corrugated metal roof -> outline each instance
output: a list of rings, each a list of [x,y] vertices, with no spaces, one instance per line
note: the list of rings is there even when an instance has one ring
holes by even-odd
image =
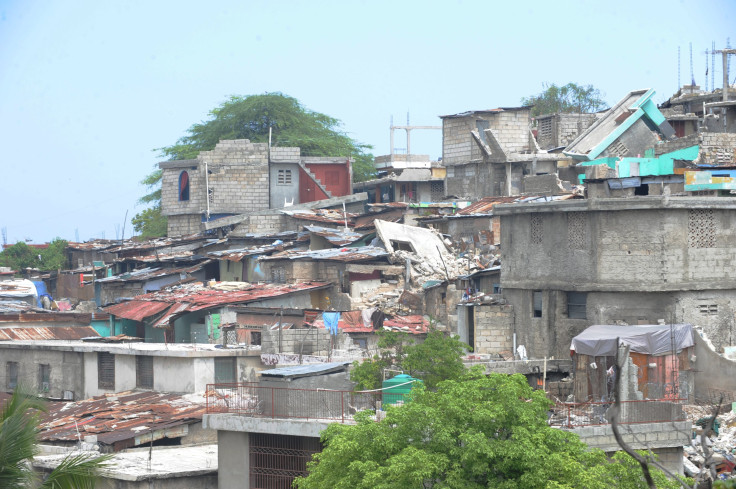
[[[329,241],[330,243],[338,246],[350,244],[358,240],[364,236],[364,234],[359,233],[343,228],[336,229],[317,226],[303,226],[306,230],[315,235],[323,237]]]
[[[287,249],[295,245],[293,242],[284,242],[276,245],[258,246],[243,248],[216,251],[207,253],[209,257],[222,260],[226,260],[236,262],[242,261],[242,259],[248,256],[263,255],[269,254]]]
[[[260,258],[264,261],[279,260],[297,260],[301,259],[321,261],[322,260],[330,261],[353,262],[372,260],[388,257],[388,253],[384,248],[372,246],[366,246],[362,247],[340,248],[284,252],[268,257]]]
[[[232,304],[242,304],[301,292],[305,292],[331,286],[328,282],[306,282],[294,284],[253,284],[245,282],[231,283],[235,290],[225,290],[221,282],[212,287],[206,287],[200,284],[189,284],[137,296],[133,299],[125,302],[104,308],[106,312],[113,315],[139,321],[163,312],[173,305],[178,305],[175,314],[180,314]],[[164,317],[157,319],[157,325]],[[169,309],[166,314],[173,313]],[[186,307],[179,305],[184,303]]]
[[[154,315],[170,307],[171,303],[152,301],[133,300],[106,307],[105,311],[110,314],[120,317],[137,321],[141,321],[146,318]]]
[[[191,402],[177,395],[154,392],[139,392],[127,391],[121,393],[99,396],[76,402],[52,404],[40,424],[39,439],[44,442],[63,441],[78,441],[80,436],[96,435],[99,444],[111,446],[116,450],[138,445],[136,438],[145,436],[149,437],[157,432],[179,426],[200,422],[205,411],[205,405]],[[151,441],[149,438],[137,441]]]
[[[520,197],[516,196],[508,196],[504,197],[485,197],[463,209],[458,212],[457,215],[491,214],[493,206],[497,204],[510,203],[517,202]]]
[[[72,327],[66,326],[55,326],[51,327],[0,327],[0,341],[37,340],[79,340],[89,337],[100,337],[99,333],[91,326],[76,326]]]
[[[153,268],[149,267],[125,273],[118,275],[95,280],[102,283],[117,282],[123,282],[146,281],[152,280],[167,276],[193,273],[200,270],[206,265],[212,261],[210,259],[191,267],[169,268],[163,268],[159,267]]]
[[[279,368],[262,371],[260,372],[262,377],[269,377],[292,378],[320,375],[341,371],[346,369],[350,362],[334,362],[332,363],[327,363],[303,365]]]

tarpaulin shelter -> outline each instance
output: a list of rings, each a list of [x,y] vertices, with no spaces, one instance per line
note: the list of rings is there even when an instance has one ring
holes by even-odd
[[[638,388],[646,398],[673,399],[688,396],[687,378],[681,376],[681,372],[690,369],[690,348],[694,346],[692,324],[668,324],[664,325],[638,325],[634,326],[600,325],[591,326],[573,338],[570,347],[575,369],[575,400],[580,402],[590,398],[598,400],[611,397],[611,376],[618,345],[629,345],[630,359],[638,368]]]

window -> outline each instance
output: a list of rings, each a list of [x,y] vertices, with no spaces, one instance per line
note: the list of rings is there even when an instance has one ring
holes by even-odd
[[[542,318],[542,291],[533,291],[533,317],[538,318]]]
[[[699,311],[701,315],[710,315],[714,316],[718,315],[718,305],[716,304],[705,304],[699,306]]]
[[[489,129],[490,125],[489,121],[483,120],[476,120],[476,128],[479,134],[480,139],[484,145],[488,145],[488,143],[485,131],[487,129]]]
[[[274,283],[285,283],[285,268],[283,267],[273,267],[271,270],[271,281]]]
[[[19,366],[17,362],[6,362],[6,369],[7,389],[16,389],[18,382],[18,378]]]
[[[367,338],[354,338],[353,342],[354,340],[355,345],[362,349],[367,349]]]
[[[143,389],[153,389],[153,357],[138,355],[136,358],[136,387]]]
[[[236,383],[236,369],[235,358],[229,357],[231,358],[214,358],[215,366],[215,383]]]
[[[278,170],[277,177],[277,184],[280,185],[291,185],[292,183],[292,171],[290,170]]]
[[[179,178],[179,201],[189,201],[189,190],[190,192],[189,183],[189,176],[187,171],[181,171]]]
[[[587,293],[583,292],[567,292],[567,314],[569,319],[587,319],[586,309],[587,305]]]
[[[38,372],[38,388],[40,392],[48,392],[50,388],[50,364],[40,364]]]
[[[106,352],[98,352],[98,389],[107,389],[114,390],[115,386],[115,357],[113,354]]]

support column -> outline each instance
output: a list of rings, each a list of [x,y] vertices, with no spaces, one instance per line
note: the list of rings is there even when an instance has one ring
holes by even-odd
[[[223,431],[217,430],[218,442],[218,489],[250,489],[250,480],[249,476],[250,470],[249,464],[250,460],[249,433],[247,432]]]

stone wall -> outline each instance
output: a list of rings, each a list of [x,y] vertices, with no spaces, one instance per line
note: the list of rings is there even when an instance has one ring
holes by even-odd
[[[545,150],[568,145],[597,120],[596,114],[551,114],[537,117],[537,142],[541,149]]]
[[[443,156],[442,161],[444,165],[452,165],[462,163],[466,163],[471,160],[481,158],[480,150],[472,140],[471,131],[476,129],[474,117],[467,117],[452,117],[443,119]]]

